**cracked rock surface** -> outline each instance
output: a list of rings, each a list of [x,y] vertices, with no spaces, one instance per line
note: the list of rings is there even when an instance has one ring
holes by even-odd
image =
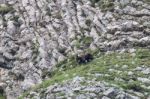
[[[84,0],[0,0],[0,66],[0,84],[0,88],[2,86],[6,93],[7,99],[16,99],[20,94],[29,89],[36,84],[41,83],[43,79],[42,76],[43,71],[51,71],[54,66],[58,63],[67,58],[68,56],[76,54],[87,49],[93,50],[98,49],[105,52],[115,50],[121,50],[129,48],[140,47],[150,47],[150,0]],[[109,94],[115,94],[116,99],[125,99],[123,98],[118,98],[124,96],[119,96],[118,89],[106,88],[103,92],[102,99],[109,99]],[[150,82],[149,79],[139,78],[137,79],[145,83]],[[145,73],[149,74],[149,68],[145,68],[147,69],[141,70]],[[85,96],[78,95],[76,99],[84,99]],[[126,98],[129,99],[140,99],[137,97],[128,96],[133,98]],[[86,97],[90,97],[96,94],[92,93]],[[84,88],[82,91],[90,89],[91,88]],[[58,99],[62,99],[62,97],[58,97]],[[129,74],[132,75],[131,71]],[[46,96],[49,97],[54,97],[52,96]],[[122,94],[125,95],[126,93]]]

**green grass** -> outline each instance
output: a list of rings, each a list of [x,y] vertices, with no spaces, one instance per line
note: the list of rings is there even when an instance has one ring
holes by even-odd
[[[93,38],[91,37],[85,36],[83,36],[79,39],[77,39],[74,45],[78,48],[84,48],[89,47],[93,40]]]
[[[63,82],[64,81],[69,80],[76,76],[81,76],[86,78],[87,79],[97,78],[95,79],[98,81],[103,81],[107,82],[111,84],[115,84],[124,89],[125,90],[133,90],[141,92],[150,92],[150,91],[145,89],[140,86],[141,84],[141,82],[137,81],[136,76],[145,77],[148,75],[144,75],[138,72],[133,72],[135,73],[131,76],[130,77],[127,73],[128,71],[132,71],[134,69],[138,66],[144,65],[149,67],[150,65],[150,60],[149,62],[150,56],[150,50],[148,49],[138,49],[135,56],[133,56],[129,53],[125,53],[121,54],[114,52],[111,54],[99,54],[97,57],[99,58],[96,58],[91,62],[87,64],[83,64],[81,65],[77,64],[73,57],[71,58],[66,60],[62,62],[57,65],[57,69],[53,71],[50,79],[48,80],[42,81],[44,82],[38,85],[37,85],[33,88],[30,90],[38,91],[42,88],[47,88],[47,87],[56,83],[62,84]],[[97,73],[102,74],[107,74],[111,76],[94,77],[96,76],[93,76]],[[113,69],[112,68],[116,70],[121,71],[121,73],[114,72],[110,72],[109,69]],[[117,81],[113,80],[116,78],[120,78],[124,80],[125,81]],[[27,92],[26,92],[18,99],[21,99],[29,93]],[[125,69],[122,69],[122,67],[125,65],[129,66]]]
[[[4,96],[0,94],[0,99],[6,99],[5,96]]]
[[[4,5],[0,5],[0,14],[4,15],[5,14],[11,11],[13,11],[13,10],[12,6]]]
[[[114,2],[113,4],[112,0],[102,0],[99,2],[99,6],[102,11],[112,11],[114,8]]]
[[[112,11],[114,8],[114,4],[112,0],[90,0],[93,7],[95,7],[96,2],[98,4],[100,9],[103,11]]]
[[[147,3],[150,4],[150,0],[143,0]]]

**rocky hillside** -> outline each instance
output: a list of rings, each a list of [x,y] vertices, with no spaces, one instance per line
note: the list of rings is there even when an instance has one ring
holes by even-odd
[[[77,64],[73,58],[68,58],[67,61],[64,61],[56,65],[56,69],[52,72],[49,72],[46,74],[49,79],[43,81],[42,83],[35,86],[30,89],[20,96],[19,99],[94,99],[92,98],[99,99],[149,99],[150,97],[150,61],[149,63],[150,55],[150,50],[148,49],[138,49],[134,50],[134,49],[126,50],[126,52],[113,52],[101,53],[97,52],[93,55],[95,55],[94,60],[89,63],[85,64]]]
[[[52,97],[57,99],[70,98],[85,99],[90,98],[117,99],[140,99],[149,97],[150,83],[150,79],[148,75],[150,74],[149,52],[150,42],[150,0],[0,0],[0,67],[0,98],[5,96],[9,99],[16,99],[19,97],[25,99],[51,99]],[[95,57],[93,61],[87,64],[77,64],[76,58],[70,59],[74,62],[69,64],[70,60],[68,61],[69,57],[71,57],[83,54],[84,53],[89,53]],[[63,84],[55,84],[60,82],[71,79]],[[117,52],[123,54],[112,54],[113,51]],[[27,93],[22,96],[19,96],[26,91]],[[107,53],[101,56],[98,53]],[[42,87],[38,87],[40,83]],[[97,77],[100,79],[96,81]],[[87,73],[89,77],[86,77]],[[97,54],[94,54],[95,51]],[[36,89],[35,86],[38,86]]]

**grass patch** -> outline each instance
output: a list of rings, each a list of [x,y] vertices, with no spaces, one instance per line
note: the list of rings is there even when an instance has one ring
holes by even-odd
[[[0,14],[2,14],[3,15],[9,13],[7,12],[13,11],[13,10],[12,6],[6,5],[2,5],[1,3],[0,8]]]
[[[93,40],[93,38],[91,37],[85,36],[83,36],[79,39],[77,39],[74,45],[78,48],[85,48],[89,47]]]
[[[123,85],[122,87],[125,89],[129,89],[139,92],[143,91],[144,89],[141,87],[139,82],[133,81],[135,82],[131,82]]]
[[[112,0],[102,0],[99,2],[99,6],[102,11],[112,11],[114,8],[114,2],[113,4]]]
[[[114,2],[111,0],[90,0],[93,7],[95,7],[96,2],[97,3],[99,7],[102,11],[112,11],[114,8]]]
[[[144,0],[144,2],[148,3],[149,4],[150,4],[150,0]]]
[[[56,69],[51,73],[53,73],[52,77],[48,80],[42,81],[44,82],[38,85],[37,85],[33,88],[30,90],[38,91],[42,88],[47,88],[47,87],[56,83],[62,84],[63,82],[71,79],[76,76],[79,76],[84,77],[88,79],[96,78],[97,81],[103,81],[107,82],[111,84],[115,84],[122,88],[126,90],[132,90],[142,92],[149,92],[149,91],[141,87],[141,83],[136,80],[138,79],[136,79],[139,74],[139,72],[133,72],[135,73],[131,76],[128,75],[128,71],[132,71],[134,69],[138,66],[144,65],[146,66],[150,66],[150,61],[149,63],[150,55],[150,50],[148,49],[139,49],[135,52],[136,54],[137,55],[133,56],[129,53],[123,53],[121,54],[114,52],[110,54],[97,54],[99,57],[96,58],[92,61],[87,64],[81,64],[83,65],[76,64],[74,58],[72,57],[63,61],[57,65],[57,69]],[[94,76],[96,73],[103,74],[107,74],[107,76],[102,76],[98,77]],[[115,72],[110,72],[109,69],[113,69],[112,68],[118,71],[122,71],[119,73]],[[115,78],[120,78],[124,80],[122,81],[116,81]],[[125,69],[122,69],[122,65],[123,66],[126,65],[129,67]],[[28,93],[27,91],[22,97],[26,96]],[[142,76],[146,76],[144,75],[139,75]],[[24,98],[20,98],[18,99],[22,99]],[[133,62],[134,60],[134,64]],[[132,83],[131,81],[132,79]],[[117,65],[119,66],[116,66]],[[77,75],[74,75],[75,74]]]
[[[0,99],[6,99],[6,97],[0,94]]]

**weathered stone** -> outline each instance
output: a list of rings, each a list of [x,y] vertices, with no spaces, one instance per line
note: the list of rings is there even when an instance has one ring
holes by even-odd
[[[121,54],[122,53],[127,52],[131,53],[131,56],[137,56],[133,53],[136,51],[132,47],[140,46],[145,47],[149,46],[150,42],[149,34],[150,30],[149,24],[150,16],[150,10],[149,4],[144,1],[146,0],[119,0],[111,1],[112,3],[106,1],[104,5],[101,5],[103,0],[4,0],[14,9],[2,9],[1,7],[6,7],[6,4],[0,5],[0,11],[1,11],[0,18],[0,65],[3,64],[9,67],[13,67],[11,71],[14,75],[23,74],[26,78],[22,81],[17,81],[13,79],[12,75],[8,74],[7,69],[0,79],[7,83],[6,90],[6,94],[8,99],[14,99],[20,95],[23,91],[28,89],[35,84],[41,83],[42,79],[41,75],[44,70],[51,71],[54,65],[71,55],[79,54],[79,51],[83,52],[88,49],[95,50],[100,49],[101,51],[122,50]],[[70,85],[65,86],[63,92],[66,94],[73,89],[77,91],[81,90],[86,87],[80,86],[80,82],[86,82],[84,77],[76,76],[73,80]],[[140,66],[127,74],[133,75],[134,71],[142,72],[145,76],[149,74],[149,69],[145,67],[140,67]],[[92,98],[96,96],[93,92],[79,95],[72,94],[78,99],[83,99]],[[89,91],[93,91],[97,92],[101,91],[106,90],[104,86],[101,88],[95,86],[90,89],[89,87],[85,88]],[[108,90],[104,92],[107,96],[103,98],[109,97],[109,95],[117,95],[116,91],[108,88]],[[85,37],[91,37],[93,40],[87,47],[86,44],[82,44],[83,40],[84,40],[84,43],[89,43],[88,39],[82,39]],[[95,78],[106,76],[104,77],[109,77],[112,75],[104,74],[94,74]],[[54,94],[48,93],[44,98],[51,99],[56,98]],[[34,95],[33,98],[37,99],[41,96],[36,93],[31,93],[31,95],[25,98],[30,99],[30,96]],[[138,78],[143,83],[148,83],[149,78]],[[121,71],[112,69],[111,68],[109,72],[114,72],[120,75]],[[129,99],[136,99],[136,97],[129,96]],[[116,81],[124,81],[119,78],[117,79],[115,78]],[[122,66],[122,69],[127,69],[127,66]],[[65,98],[69,98],[72,96],[68,94]],[[122,51],[127,48],[131,48],[132,49]],[[136,64],[136,60],[131,63]],[[94,77],[92,81],[96,81]],[[4,13],[5,10],[8,13]],[[100,94],[99,93],[102,99],[101,92]],[[120,97],[124,97],[122,94]],[[57,98],[63,98],[61,96]],[[106,7],[106,9],[101,9]],[[119,59],[120,57],[116,57]]]

